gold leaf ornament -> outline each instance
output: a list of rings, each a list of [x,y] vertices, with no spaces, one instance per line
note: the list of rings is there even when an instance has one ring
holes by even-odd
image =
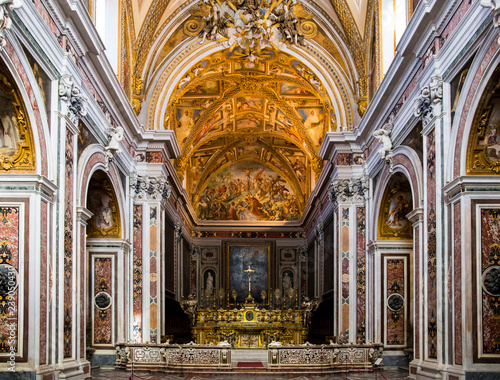
[[[196,18],[194,19],[190,19],[185,22],[183,28],[184,33],[188,36],[191,37],[196,37],[203,29],[205,25],[205,20],[200,18]]]
[[[317,36],[318,32],[318,28],[316,24],[312,21],[307,20],[307,21],[301,21],[298,28],[300,33],[301,33],[307,38],[314,38]]]

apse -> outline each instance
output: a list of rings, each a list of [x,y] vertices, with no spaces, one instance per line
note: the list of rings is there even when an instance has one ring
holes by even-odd
[[[256,61],[241,60],[228,48],[199,61],[182,75],[173,92],[163,117],[163,127],[174,131],[182,153],[175,163],[177,172],[190,196],[195,215],[201,220],[244,220],[248,223],[261,220],[286,222],[300,220],[309,195],[322,168],[322,160],[317,156],[325,133],[336,130],[336,120],[334,108],[325,88],[314,72],[306,65],[289,54],[282,52],[276,52]]]

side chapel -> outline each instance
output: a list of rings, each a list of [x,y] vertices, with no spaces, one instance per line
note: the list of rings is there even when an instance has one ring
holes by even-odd
[[[336,372],[341,367],[372,372],[375,366],[406,367],[409,379],[499,379],[500,368],[500,0],[2,0],[0,8],[0,378],[37,379],[86,379],[97,366],[164,371],[232,372],[240,349],[263,353],[264,370],[287,374],[299,370]]]

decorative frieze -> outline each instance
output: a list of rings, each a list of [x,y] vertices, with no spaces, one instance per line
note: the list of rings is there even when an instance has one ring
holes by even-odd
[[[368,195],[368,182],[366,177],[359,177],[361,178],[338,179],[332,181],[330,185],[329,193],[328,195],[331,202],[343,203],[350,202],[363,202],[367,199]]]
[[[144,175],[135,175],[131,181],[132,195],[136,200],[161,201],[167,200],[171,194],[171,187],[166,178],[160,177],[155,177]]]
[[[422,122],[424,127],[428,125],[433,118],[439,116],[443,94],[443,81],[437,76],[433,76],[430,84],[421,88],[421,92],[419,96],[415,101],[414,108],[414,116],[418,118],[422,118]]]
[[[22,0],[3,0],[0,5],[0,18],[1,22],[0,27],[0,52],[6,44],[4,33],[4,29],[10,29],[11,25],[12,25],[12,21],[10,17],[10,12],[16,9],[19,9],[23,4]]]

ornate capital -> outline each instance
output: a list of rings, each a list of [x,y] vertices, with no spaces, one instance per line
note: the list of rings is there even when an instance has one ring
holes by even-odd
[[[165,178],[161,177],[152,177],[145,175],[138,175],[132,178],[131,185],[131,195],[137,200],[152,200],[163,201],[167,200],[170,196],[171,192],[171,188],[168,182]]]
[[[0,27],[0,52],[5,47],[6,43],[4,34],[4,30],[11,28],[12,22],[10,15],[10,12],[21,7],[23,4],[22,0],[4,0],[0,2],[0,18],[1,22]]]
[[[85,96],[81,93],[81,89],[72,82],[72,75],[66,74],[60,78],[59,83],[59,95],[62,101],[67,102],[67,115],[71,122],[76,125],[79,119],[86,116],[87,112],[87,100]]]
[[[441,111],[441,105],[443,93],[443,82],[437,75],[431,78],[431,83],[427,86],[422,87],[420,95],[415,101],[414,112],[415,117],[422,118],[423,126],[428,125],[433,118],[439,116],[439,112]]]
[[[497,30],[500,26],[500,0],[481,0],[480,5],[486,8],[491,8],[493,27]],[[500,46],[500,30],[499,32],[499,37],[497,41]]]
[[[360,201],[364,202],[368,197],[368,183],[367,178],[364,176],[359,178],[341,179],[337,179],[332,181],[330,187],[329,193],[329,197],[330,201],[335,202],[351,202]]]

